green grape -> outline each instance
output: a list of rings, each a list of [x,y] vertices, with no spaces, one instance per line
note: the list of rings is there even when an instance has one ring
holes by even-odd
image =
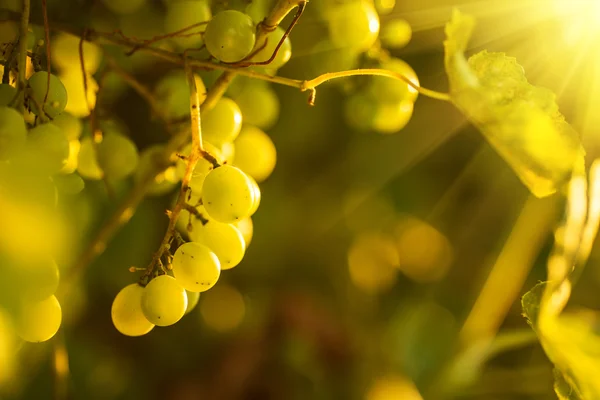
[[[372,3],[365,1],[345,3],[332,8],[327,14],[327,18],[329,27],[330,38],[332,42],[336,47],[349,48],[353,48],[360,51],[368,50],[376,41],[379,32],[380,24],[378,15]]]
[[[32,128],[29,132],[27,139],[27,160],[33,163],[37,166],[46,169],[49,174],[55,173],[61,170],[66,163],[69,156],[69,143],[64,134],[57,126],[52,123],[45,123]]]
[[[53,176],[52,180],[53,180],[59,193],[67,195],[74,195],[80,193],[84,189],[85,185],[84,181],[78,174],[74,173],[68,174],[61,174]]]
[[[406,126],[412,117],[413,111],[413,102],[402,102],[393,104],[389,103],[381,104],[376,113],[373,123],[373,130],[379,133],[388,134],[397,132]]]
[[[146,0],[101,0],[108,9],[116,14],[130,14],[136,11],[146,4]]]
[[[200,296],[200,292],[191,292],[186,290],[188,301],[187,307],[184,315],[186,315],[190,313],[197,306]]]
[[[37,104],[42,105],[43,103],[43,110],[48,117],[53,118],[60,114],[65,109],[67,102],[67,92],[65,87],[61,81],[57,76],[50,74],[50,84],[48,92],[47,89],[47,81],[48,73],[45,71],[40,71],[33,74],[28,81],[28,86],[30,90],[30,95],[33,99],[29,103],[29,107],[34,114],[40,115]],[[48,93],[46,101],[44,104],[44,99],[46,96],[46,92]]]
[[[247,5],[244,12],[251,17],[254,23],[257,24],[264,20],[265,17],[267,17],[272,7],[272,0],[251,0]]]
[[[203,292],[214,286],[218,280],[220,275],[221,267],[218,257],[211,249],[204,245],[193,242],[188,242],[180,246],[175,253],[172,261],[173,273],[178,282],[187,290],[193,292]]]
[[[250,244],[253,234],[253,222],[251,217],[247,217],[238,221],[233,224],[241,233],[247,248]]]
[[[240,231],[233,224],[226,224],[215,221],[210,221],[205,224],[197,224],[190,233],[190,239],[194,242],[204,245],[210,249],[219,258],[221,269],[224,270],[231,269],[240,263],[244,256],[245,252],[245,244],[244,239]]]
[[[113,324],[118,331],[124,335],[133,337],[145,335],[153,329],[155,325],[149,322],[142,311],[142,296],[145,291],[143,287],[136,283],[127,286],[120,290],[112,303],[111,314]]]
[[[175,32],[197,23],[211,20],[211,12],[209,4],[205,1],[180,1],[168,5],[164,24],[165,32],[170,33]],[[179,37],[174,37],[171,40],[179,50],[183,50],[191,48],[197,48],[201,47],[203,43],[201,34],[199,33],[193,36]],[[199,26],[191,29],[184,32],[185,35],[200,31],[203,27]]]
[[[374,0],[374,5],[376,10],[379,15],[387,15],[392,13],[396,5],[396,0]]]
[[[150,174],[155,174],[155,167],[165,148],[163,145],[154,145],[143,150],[140,155],[138,164],[134,174],[134,179],[136,183],[140,182]],[[148,190],[148,194],[158,196],[171,192],[177,186],[177,182],[180,180],[180,176],[177,176],[177,165],[172,165],[156,175]]]
[[[383,45],[388,48],[397,49],[404,47],[409,43],[412,37],[412,30],[410,25],[405,19],[395,19],[388,22],[381,27],[380,39]]]
[[[249,216],[254,205],[254,194],[252,184],[248,176],[239,169],[228,165],[224,165],[215,169],[208,173],[204,181],[202,192],[202,201],[206,211],[210,217],[220,222],[227,223],[231,223],[243,218]]]
[[[25,341],[34,343],[47,341],[56,334],[61,324],[62,316],[61,306],[55,296],[51,296],[43,300],[35,302],[29,301],[25,301],[21,303],[15,320],[15,331]]]
[[[190,92],[186,76],[184,72],[177,70],[169,73],[159,81],[155,87],[154,92],[156,99],[168,118],[180,119],[190,115]],[[199,95],[201,104],[206,97],[206,88],[201,78],[197,75],[195,75],[197,91]]]
[[[52,63],[58,67],[63,72],[73,73],[78,72],[77,77],[81,77],[81,64],[79,54],[79,50],[80,38],[76,36],[62,32],[52,38],[50,42],[52,57]],[[102,60],[102,51],[99,46],[87,41],[83,41],[83,49],[85,69],[89,74],[94,74],[98,69]],[[82,78],[76,82],[82,87]],[[69,96],[73,95],[66,84]]]
[[[370,93],[381,102],[396,103],[404,101],[414,102],[418,94],[417,90],[404,81],[380,76],[373,76],[369,88]],[[389,70],[402,75],[409,79],[414,85],[419,86],[419,81],[415,72],[407,63],[400,59],[396,58],[392,58],[381,64],[381,69]]]
[[[237,104],[241,112],[244,124],[252,125],[267,130],[273,127],[279,118],[280,104],[278,96],[268,83],[260,81],[254,80],[246,83],[232,98]]]
[[[78,153],[77,171],[84,179],[97,180],[102,179],[103,173],[97,161],[95,145],[91,137],[86,137],[81,140],[79,154]]]
[[[7,106],[12,103],[16,96],[18,92],[16,88],[8,84],[0,84],[0,107],[4,107]]]
[[[25,122],[22,115],[12,108],[0,106],[0,162],[8,159],[19,151],[26,144],[27,132]]]
[[[260,50],[252,57],[251,61],[258,62],[264,62],[269,60],[272,56],[276,48],[284,34],[285,30],[280,27],[278,27],[266,36],[266,46]],[[288,62],[292,55],[291,42],[288,36],[280,47],[275,57],[268,65],[269,68],[275,69],[279,69]],[[260,42],[260,47],[263,47],[264,42]]]
[[[54,118],[52,122],[54,124],[61,129],[68,140],[70,141],[79,139],[83,130],[83,125],[81,120],[66,112],[62,112],[62,113]]]
[[[161,275],[151,280],[144,289],[141,299],[141,306],[143,314],[150,323],[159,326],[169,326],[179,321],[183,316],[187,307],[187,297],[184,288],[172,277],[168,275]]]
[[[100,167],[106,176],[112,179],[122,179],[128,176],[134,172],[139,160],[138,152],[134,143],[128,138],[116,133],[109,133],[104,135],[102,142],[97,145],[97,157]]]
[[[276,149],[270,137],[264,132],[258,128],[250,125],[244,125],[238,137],[234,143],[236,154],[234,165],[252,177],[258,182],[261,182],[268,178],[274,169],[276,162]]]
[[[218,147],[222,146],[224,143],[231,142],[238,136],[242,125],[242,115],[239,107],[234,101],[228,98],[222,97],[215,105],[212,109],[202,115],[202,135],[204,139]]]
[[[252,190],[252,206],[251,208],[248,216],[251,216],[257,211],[261,201],[261,192],[259,187],[256,181],[250,176],[248,176],[249,181],[251,182]]]
[[[204,40],[206,47],[210,54],[219,60],[224,62],[231,63],[240,61],[251,53],[255,44],[255,28],[252,19],[247,15],[241,12],[234,10],[228,10],[217,13],[208,24],[204,36]]]

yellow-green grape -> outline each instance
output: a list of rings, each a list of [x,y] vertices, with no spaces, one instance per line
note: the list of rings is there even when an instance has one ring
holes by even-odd
[[[136,11],[146,4],[146,0],[102,0],[104,4],[108,9],[116,14],[130,14]]]
[[[212,250],[203,244],[192,242],[188,242],[180,246],[175,253],[172,261],[173,273],[178,282],[187,290],[193,292],[203,292],[214,286],[218,280],[220,275],[221,267],[218,257]]]
[[[250,2],[249,1],[244,11],[248,15],[252,18],[253,22],[257,24],[264,20],[267,16],[272,6],[272,2],[269,0],[254,0]]]
[[[138,152],[134,143],[128,138],[116,133],[109,133],[104,135],[102,142],[97,145],[97,158],[99,166],[107,177],[111,179],[122,179],[128,176],[134,172],[139,160]]]
[[[381,29],[380,38],[383,45],[388,48],[397,49],[404,47],[409,43],[412,37],[412,29],[409,23],[403,19],[394,19],[384,24]]]
[[[159,81],[155,87],[154,92],[156,99],[168,118],[177,119],[183,118],[190,115],[190,91],[185,73],[179,70],[169,73]],[[195,74],[195,81],[200,103],[202,103],[206,97],[206,88],[201,78]]]
[[[0,84],[0,107],[8,106],[8,105],[12,103],[16,96],[18,92],[16,88],[8,84]]]
[[[244,125],[238,137],[234,143],[236,154],[234,165],[242,170],[253,178],[258,182],[262,182],[270,176],[276,165],[276,149],[270,137],[259,128],[249,125]]]
[[[251,61],[256,62],[266,62],[271,58],[283,36],[286,31],[280,27],[278,27],[266,36],[266,45],[252,57]],[[268,68],[279,69],[288,62],[292,55],[291,42],[288,36],[279,48],[276,55],[270,63],[266,65]],[[262,42],[258,45],[261,47],[265,44]]]
[[[248,216],[250,217],[251,216],[257,211],[261,201],[261,193],[260,188],[255,180],[250,176],[248,176],[249,181],[251,182],[252,190],[252,207]]]
[[[279,98],[275,92],[267,82],[253,80],[246,83],[239,92],[231,97],[237,104],[242,114],[244,124],[254,125],[259,128],[267,130],[273,127],[279,118],[280,106]]]
[[[69,155],[65,164],[59,173],[64,174],[71,174],[76,171],[78,164],[79,153],[81,145],[80,141],[77,139],[69,141]]]
[[[204,245],[210,249],[218,257],[220,264],[222,270],[230,269],[238,265],[244,257],[246,246],[241,232],[232,224],[226,224],[215,221],[210,221],[205,224],[197,224],[190,233],[190,239],[194,242]]]
[[[414,102],[418,96],[418,91],[403,80],[379,76],[373,76],[369,86],[370,93],[380,102],[397,103],[404,101]],[[414,85],[419,86],[419,81],[415,72],[407,63],[400,59],[396,58],[392,58],[381,64],[381,68],[387,70],[397,73],[409,79]]]
[[[50,42],[52,57],[52,63],[58,67],[63,72],[73,73],[78,71],[78,77],[81,77],[81,64],[79,54],[79,50],[80,38],[70,34],[61,32],[52,38]],[[102,51],[97,45],[87,41],[83,41],[83,50],[85,70],[90,74],[94,74],[98,69],[102,60]],[[67,86],[68,95],[73,95]],[[78,83],[82,86],[84,82],[80,79]]]
[[[393,12],[394,9],[396,5],[396,0],[374,0],[374,5],[376,10],[379,15],[387,15]]]
[[[183,29],[200,22],[210,21],[212,15],[209,4],[205,1],[180,1],[168,4],[164,25],[166,33],[172,33]],[[181,37],[173,37],[171,40],[179,50],[202,47],[203,41],[200,32],[205,27],[199,26],[185,31]],[[186,36],[195,32],[199,32],[192,36]]]
[[[147,179],[150,174],[155,175],[153,181],[148,189],[148,194],[151,195],[159,196],[173,191],[181,177],[177,175],[177,165],[172,165],[168,167],[163,171],[157,174],[155,170],[157,164],[165,148],[163,145],[153,145],[143,150],[140,155],[138,164],[134,174],[134,179],[136,183],[138,183],[145,179]]]
[[[247,217],[234,223],[233,224],[241,233],[247,248],[250,244],[253,234],[253,222],[251,217]]]
[[[89,71],[86,76],[87,86],[87,93],[84,89],[82,72],[80,68],[77,69],[70,70],[60,73],[59,77],[66,89],[68,94],[67,104],[64,110],[75,116],[81,118],[86,117],[90,115],[90,110],[94,108],[96,103],[96,96],[99,89],[99,85]]]
[[[103,173],[97,161],[95,145],[91,137],[86,137],[81,140],[77,166],[77,171],[84,179],[97,180],[102,179]]]
[[[204,42],[211,55],[221,61],[231,63],[240,61],[251,53],[255,44],[255,28],[251,17],[239,11],[233,10],[225,10],[216,14],[207,25],[204,36]]]
[[[45,115],[51,118],[54,118],[58,115],[65,109],[68,97],[67,92],[62,82],[57,76],[50,74],[50,85],[47,91],[47,86],[48,72],[44,71],[40,71],[33,74],[28,81],[29,93],[32,98],[29,102],[29,107],[34,114],[39,115],[41,114],[36,104],[42,105]],[[46,97],[46,102],[43,101]]]
[[[142,311],[147,320],[151,323],[158,326],[169,326],[179,321],[183,316],[187,307],[187,296],[185,290],[176,279],[168,275],[161,275],[150,281],[144,289],[141,299],[141,303]]]
[[[368,95],[360,92],[355,92],[346,99],[344,106],[344,115],[346,123],[351,127],[361,131],[368,131],[372,129],[373,125],[373,121],[377,112],[377,109],[380,105],[377,100]]]
[[[145,289],[136,283],[127,286],[120,290],[112,303],[111,314],[113,324],[118,331],[124,335],[133,337],[145,335],[153,329],[155,325],[148,321],[144,315],[141,304],[143,294]]]
[[[375,115],[373,122],[373,130],[379,133],[388,134],[397,132],[406,126],[412,117],[414,105],[412,102],[405,101],[398,103],[390,103],[380,104]]]
[[[330,38],[335,47],[352,48],[363,51],[369,49],[375,42],[379,33],[380,23],[377,13],[372,3],[367,1],[360,1],[356,2],[345,3],[332,8],[327,14]]]
[[[234,101],[223,96],[215,105],[212,109],[202,115],[202,134],[204,139],[216,146],[219,147],[228,142],[232,142],[238,135],[242,126],[242,114],[240,109]]]
[[[13,108],[5,107],[0,107],[0,162],[8,159],[19,151],[26,144],[27,132],[25,122],[22,115]]]
[[[52,179],[56,186],[57,190],[60,194],[69,195],[74,195],[80,193],[84,189],[85,185],[84,181],[78,174],[74,173],[68,174],[61,174],[53,176]]]
[[[235,167],[227,165],[223,165],[209,172],[204,180],[202,192],[202,201],[205,209],[210,217],[220,222],[227,223],[232,223],[250,215],[255,202],[252,183],[246,174],[239,169]]]
[[[69,156],[69,143],[64,134],[57,126],[51,123],[46,123],[37,126],[31,129],[27,137],[27,153],[36,166],[44,168],[51,174],[59,171],[66,163]]]
[[[62,112],[61,114],[53,118],[52,123],[61,129],[66,138],[70,141],[79,139],[83,130],[83,125],[81,120],[66,112]]]
[[[190,313],[197,306],[200,296],[200,292],[191,292],[186,290],[186,292],[188,300],[188,304],[184,315],[186,315]]]
[[[62,313],[60,305],[55,296],[51,296],[41,301],[25,301],[21,303],[15,321],[15,331],[23,340],[34,343],[47,341],[53,337],[60,327],[62,318]]]

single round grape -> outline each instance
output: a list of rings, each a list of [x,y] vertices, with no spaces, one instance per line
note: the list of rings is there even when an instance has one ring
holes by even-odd
[[[27,148],[28,156],[31,157],[30,161],[36,163],[36,165],[47,169],[50,174],[60,171],[66,163],[69,156],[69,143],[63,132],[57,126],[52,123],[46,123],[37,126],[31,129],[27,137]]]
[[[35,302],[29,301],[25,301],[20,305],[15,322],[15,331],[25,341],[34,343],[47,341],[56,334],[61,324],[62,318],[62,312],[59,302],[55,296],[51,296],[43,300]]]
[[[130,14],[135,12],[146,4],[146,0],[102,0],[104,4],[108,9],[116,14]]]
[[[329,26],[330,39],[336,47],[349,48],[353,48],[361,51],[368,50],[375,42],[379,33],[380,23],[376,10],[371,2],[362,1],[341,4],[333,8],[327,15]]]
[[[183,316],[187,307],[187,296],[183,287],[172,277],[168,275],[161,275],[151,280],[144,289],[141,299],[141,307],[144,315],[149,322],[158,326],[169,326],[179,321]]]
[[[74,173],[64,174],[55,175],[52,179],[55,184],[57,189],[59,193],[67,195],[74,195],[79,193],[85,188],[85,183],[82,178],[78,174]]]
[[[155,174],[155,167],[164,151],[164,145],[153,145],[143,150],[140,155],[138,164],[134,174],[134,178],[135,182],[139,182],[147,178],[149,174]],[[176,171],[177,167],[173,164],[155,176],[153,181],[148,190],[148,194],[159,196],[173,191],[180,179],[177,175]]]
[[[172,261],[173,273],[177,281],[187,290],[193,292],[203,292],[209,289],[215,285],[220,275],[221,266],[217,255],[206,246],[195,242],[188,242],[180,246],[175,253]]]
[[[240,61],[250,54],[254,47],[255,43],[255,28],[251,17],[239,11],[233,10],[225,10],[216,14],[207,25],[204,36],[204,42],[211,55],[221,61],[229,63]]]
[[[404,101],[396,104],[385,103],[380,105],[375,116],[373,123],[373,128],[376,132],[386,134],[397,132],[406,126],[412,117],[414,104],[411,102]]]
[[[190,239],[194,242],[204,245],[210,249],[219,258],[221,269],[224,270],[231,269],[240,263],[244,256],[245,252],[245,244],[244,239],[240,231],[233,224],[225,224],[215,221],[208,221],[205,225],[199,224],[195,228],[190,234]]]
[[[100,87],[91,74],[91,72],[88,72],[86,77],[87,83],[87,93],[84,89],[82,72],[80,68],[66,71],[58,75],[67,90],[68,96],[65,111],[70,113],[75,116],[81,118],[86,117],[90,115],[90,109],[95,108],[97,93]]]
[[[381,27],[380,39],[383,45],[388,48],[397,49],[405,47],[410,41],[412,37],[412,29],[409,23],[403,19],[395,19],[388,22]]]
[[[186,290],[186,292],[188,300],[188,304],[184,315],[186,315],[190,313],[197,305],[199,301],[200,296],[200,292],[191,292]]]
[[[0,162],[8,159],[19,151],[26,144],[27,132],[25,122],[22,115],[13,108],[5,107],[0,107]]]
[[[141,304],[144,288],[138,284],[134,283],[127,286],[120,290],[112,303],[111,316],[113,324],[118,331],[124,335],[133,337],[145,335],[153,329],[155,325],[149,322],[144,315]]]
[[[97,180],[102,179],[103,175],[103,172],[98,163],[96,153],[95,145],[91,137],[86,137],[81,140],[81,142],[78,158],[77,171],[84,179]]]
[[[48,92],[47,87],[48,72],[44,71],[40,71],[33,74],[28,81],[28,86],[30,89],[30,95],[33,99],[29,103],[29,107],[35,115],[40,115],[37,104],[41,105],[46,115],[51,118],[54,118],[62,112],[66,106],[68,97],[66,89],[61,81],[57,76],[50,74],[50,84]],[[43,103],[47,93],[46,103]]]
[[[98,164],[106,176],[112,179],[122,179],[128,176],[134,172],[139,160],[138,152],[134,143],[128,138],[116,133],[109,133],[104,135],[102,142],[97,145],[97,154]]]
[[[236,156],[234,165],[252,177],[258,182],[262,182],[270,176],[276,165],[276,149],[270,137],[264,132],[258,128],[250,125],[244,125],[238,137],[235,142]]]
[[[380,102],[397,103],[404,101],[414,102],[418,95],[417,90],[402,80],[379,76],[372,76],[368,91]],[[389,70],[404,76],[410,80],[414,85],[419,86],[419,81],[415,72],[407,63],[400,59],[396,58],[392,58],[381,64],[381,69]]]
[[[231,223],[250,215],[254,204],[253,189],[252,184],[247,175],[238,168],[227,165],[223,165],[211,171],[205,178],[202,191],[202,201],[206,211],[210,217],[220,222],[227,223]]]
[[[197,23],[211,20],[211,12],[209,4],[205,1],[179,1],[168,5],[164,23],[164,28],[167,33],[172,33],[183,29]],[[204,27],[200,26],[185,31],[182,35],[187,35],[192,33],[199,32],[193,36],[177,37],[170,38],[179,50],[183,50],[193,48],[198,48],[202,46],[203,42],[200,32]]]
[[[81,77],[81,65],[79,51],[80,38],[71,34],[60,32],[50,40],[52,56],[52,63],[58,67],[62,71],[72,73],[78,71],[78,76]],[[102,60],[102,51],[98,45],[84,40],[83,45],[83,50],[85,70],[90,74],[94,74],[98,69]],[[73,95],[67,86],[69,96]],[[83,85],[82,80],[79,80],[79,86]]]
[[[278,96],[268,83],[259,81],[248,81],[239,92],[235,94],[232,98],[237,104],[242,114],[242,119],[245,124],[253,125],[259,128],[267,130],[273,127],[279,118],[280,104]]]
[[[247,217],[238,221],[233,224],[241,233],[247,248],[250,244],[253,234],[253,222],[251,217]]]
[[[83,130],[83,125],[81,120],[70,114],[66,112],[62,112],[62,113],[54,118],[52,122],[54,124],[61,129],[68,140],[70,141],[79,139]]]
[[[264,62],[269,60],[272,56],[274,52],[285,32],[281,27],[277,27],[274,31],[270,32],[266,37],[266,45],[252,57],[251,61],[258,62]],[[287,37],[278,50],[273,60],[267,65],[269,68],[278,69],[287,63],[291,57],[292,53],[290,37]],[[260,43],[260,47],[263,47],[264,41]]]
[[[16,96],[18,92],[16,88],[8,84],[0,84],[0,107],[4,107],[7,106],[12,103]]]
[[[203,113],[201,122],[203,139],[220,148],[225,143],[234,141],[241,129],[242,125],[242,113],[236,102],[228,98],[223,97],[216,103],[214,107],[204,114]]]
[[[188,86],[187,78],[184,72],[177,70],[169,73],[158,82],[154,89],[154,93],[157,100],[162,109],[168,118],[177,119],[183,118],[190,115],[190,90]],[[200,103],[202,103],[206,97],[206,88],[201,78],[197,75],[195,75],[196,88],[199,96]]]

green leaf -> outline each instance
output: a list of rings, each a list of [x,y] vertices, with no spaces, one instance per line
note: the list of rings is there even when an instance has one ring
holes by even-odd
[[[515,59],[502,53],[491,53],[484,51],[474,55],[467,60],[464,54],[475,25],[474,18],[455,10],[452,19],[446,26],[445,65],[449,81],[452,101],[482,133],[488,141],[507,162],[535,196],[544,197],[556,192],[568,180],[575,165],[583,165],[584,151],[578,134],[565,120],[558,110],[554,95],[550,90],[534,86],[527,81],[523,69]]]

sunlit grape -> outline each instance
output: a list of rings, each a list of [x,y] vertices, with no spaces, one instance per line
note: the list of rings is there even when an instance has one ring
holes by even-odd
[[[172,262],[173,272],[176,279],[186,290],[194,292],[203,292],[209,289],[215,285],[220,275],[221,267],[218,257],[212,250],[205,245],[193,242],[189,242],[180,246],[174,254]]]
[[[81,120],[66,112],[62,112],[61,114],[53,118],[52,123],[61,129],[66,137],[69,141],[79,139],[83,130],[83,125]]]
[[[44,71],[40,71],[33,74],[28,81],[29,93],[32,98],[29,104],[30,109],[37,115],[39,115],[38,104],[42,107],[46,116],[53,118],[60,114],[65,109],[67,102],[67,92],[63,84],[57,76],[50,74],[49,89],[47,85],[48,72]]]
[[[66,195],[74,195],[79,193],[85,188],[85,183],[79,175],[75,173],[69,174],[63,174],[55,175],[52,179],[56,186],[59,193]]]
[[[168,5],[164,23],[165,32],[170,33],[178,31],[200,22],[210,21],[211,17],[211,12],[209,4],[205,1],[201,0],[199,1],[183,1],[173,2]],[[180,50],[192,48],[197,48],[203,45],[202,36],[200,32],[204,30],[204,26],[199,26],[185,31],[181,37],[176,37],[170,39]],[[189,35],[197,32],[198,33],[190,37]]]
[[[50,40],[52,59],[52,63],[58,67],[63,72],[72,72],[79,71],[79,76],[81,76],[81,67],[79,47],[80,41],[79,37],[66,33],[60,32]],[[95,73],[98,69],[102,60],[102,51],[97,45],[88,41],[83,41],[83,52],[85,63],[85,70],[91,74]],[[67,86],[68,96],[73,95]]]
[[[243,236],[237,228],[231,224],[225,224],[215,221],[210,221],[205,224],[197,224],[194,230],[190,232],[190,238],[193,242],[205,245],[208,248],[218,257],[220,264],[222,270],[233,268],[240,263],[244,256],[246,247]]]
[[[245,124],[235,142],[236,154],[234,165],[239,168],[252,177],[258,182],[261,182],[268,178],[274,169],[276,162],[276,149],[270,137],[264,132],[258,128]]]
[[[97,159],[100,167],[107,177],[114,179],[121,179],[126,177],[133,173],[138,163],[139,158],[136,146],[129,138],[116,133],[109,133],[104,135],[102,142],[97,145]]]
[[[270,129],[277,121],[279,117],[280,107],[279,99],[276,93],[268,83],[260,81],[247,81],[243,86],[232,98],[237,104],[242,114],[244,124],[252,125],[265,130]]]
[[[212,109],[202,115],[202,130],[203,138],[214,145],[219,147],[228,142],[232,142],[238,135],[242,126],[242,116],[239,106],[232,100],[223,96],[215,105]]]
[[[253,21],[249,16],[241,12],[234,10],[227,10],[217,13],[208,24],[204,36],[204,41],[207,49],[214,57],[221,61],[230,63],[240,61],[250,54],[254,47],[255,43],[255,29]]]
[[[266,45],[252,57],[251,61],[258,62],[264,62],[269,60],[272,56],[285,32],[284,28],[278,27],[266,36]],[[291,42],[288,36],[278,49],[277,53],[273,59],[267,66],[270,68],[276,69],[280,68],[288,62],[292,55]],[[257,45],[261,47],[265,44],[263,41]]]
[[[200,297],[200,292],[191,292],[186,290],[188,301],[187,307],[184,315],[186,315],[193,311],[197,305]]]
[[[27,132],[25,122],[21,114],[16,111],[15,109],[7,107],[0,107],[0,160],[6,160],[16,153],[20,148],[24,146],[26,142]]]
[[[227,223],[231,223],[250,215],[255,199],[253,195],[253,189],[252,184],[247,175],[237,168],[228,165],[224,165],[211,171],[205,178],[202,191],[202,198],[203,204],[209,216],[220,222]]]
[[[169,73],[158,82],[154,89],[154,93],[157,100],[166,116],[174,119],[183,118],[190,115],[190,91],[185,73],[179,70],[176,70]],[[194,75],[195,77],[196,88],[199,96],[200,103],[202,103],[206,97],[206,88],[202,80],[198,75]]]
[[[80,69],[76,69],[63,72],[58,75],[58,76],[66,88],[68,95],[67,104],[64,110],[79,118],[90,116],[90,109],[94,109],[96,102],[96,97],[99,86],[89,71],[86,76],[87,86],[87,93],[84,89],[84,84],[83,75]]]
[[[233,223],[233,225],[237,227],[241,233],[247,248],[252,240],[253,232],[253,222],[251,217],[247,217]]]
[[[377,38],[380,26],[379,18],[373,4],[367,1],[354,2],[344,3],[332,8],[327,15],[330,37],[333,44],[339,47],[346,48],[353,48],[359,50],[367,50],[373,45]]]
[[[409,23],[403,19],[394,19],[384,24],[381,29],[380,40],[385,47],[394,49],[406,46],[410,41],[412,37],[412,29]]]
[[[103,173],[98,163],[96,153],[96,146],[91,137],[82,138],[78,158],[77,171],[83,178],[95,180],[102,179]]]
[[[146,334],[152,330],[155,325],[149,322],[144,315],[142,311],[141,300],[144,292],[144,288],[138,284],[134,283],[127,286],[119,291],[112,304],[111,313],[112,321],[116,329],[123,334],[129,336],[140,336]]]
[[[15,331],[22,339],[28,342],[41,342],[46,341],[53,337],[59,329],[62,318],[62,313],[60,305],[55,296],[51,296],[41,301],[23,301],[20,306],[15,321]]]
[[[375,115],[373,122],[373,129],[377,132],[385,134],[397,132],[406,126],[412,117],[414,107],[412,102],[405,101],[398,103],[390,103],[380,104]]]
[[[169,326],[179,321],[184,314],[187,307],[187,296],[185,290],[176,279],[168,275],[161,275],[151,280],[143,291],[141,299],[141,305],[143,313],[147,320],[151,323],[158,326]]]
[[[54,173],[59,171],[66,163],[69,156],[69,143],[63,132],[57,126],[52,123],[46,123],[37,126],[31,129],[27,137],[27,155],[28,159],[37,166],[48,169],[48,173]]]
[[[414,102],[418,94],[417,90],[402,80],[379,76],[373,76],[369,87],[370,93],[381,102],[398,103],[403,101]],[[397,73],[409,79],[414,85],[419,86],[419,81],[415,72],[407,63],[400,59],[396,58],[392,58],[381,64],[381,68],[387,70]]]
[[[252,206],[250,210],[249,215],[250,217],[258,210],[261,200],[262,195],[258,183],[251,176],[247,176],[247,177],[251,184],[252,190]]]

